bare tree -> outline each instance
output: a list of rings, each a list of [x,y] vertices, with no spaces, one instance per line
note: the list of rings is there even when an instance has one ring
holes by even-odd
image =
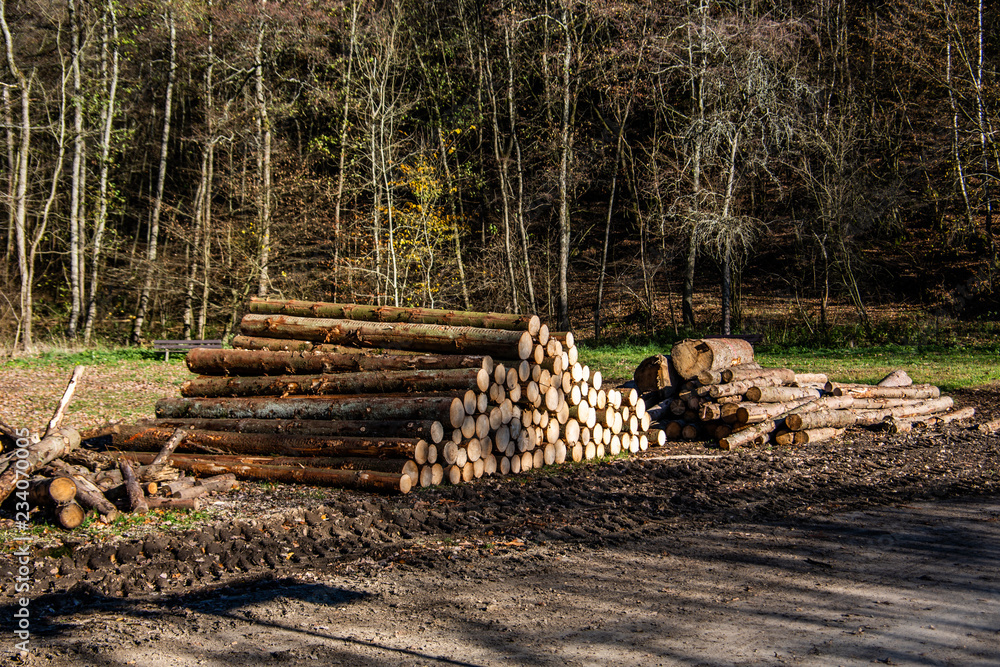
[[[177,70],[177,39],[176,22],[172,3],[168,4],[164,18],[169,35],[168,75],[164,103],[164,115],[157,180],[150,225],[150,234],[147,255],[146,270],[130,341],[134,345],[139,344],[143,326],[149,305],[150,296],[157,257],[160,218],[163,205],[165,179],[168,166],[168,153],[171,127],[173,92]]]
[[[570,172],[573,153],[573,138],[572,127],[575,110],[575,84],[571,68],[575,46],[574,25],[575,17],[572,10],[572,0],[562,0],[561,23],[564,39],[562,62],[562,108],[560,118],[558,184],[559,247],[558,270],[557,321],[560,330],[569,330],[571,326],[569,318],[569,283],[568,278],[571,234],[570,203],[571,193]]]
[[[339,283],[340,257],[343,231],[342,214],[346,175],[345,165],[348,153],[348,135],[350,112],[352,97],[353,73],[357,35],[359,0],[352,0],[350,6],[347,62],[341,83],[343,99],[341,120],[339,131],[339,159],[334,214],[334,236],[333,290],[335,301],[340,287]]]
[[[117,90],[119,79],[119,45],[117,15],[114,0],[107,0],[102,21],[101,60],[102,86],[105,92],[100,113],[101,131],[99,142],[100,159],[96,216],[91,249],[91,272],[83,337],[84,345],[89,344],[93,333],[97,310],[97,296],[100,273],[101,259],[104,249],[104,235],[107,224],[109,204],[109,180],[112,133],[116,111]]]
[[[271,156],[272,131],[264,80],[264,42],[268,18],[266,17],[267,0],[260,0],[260,16],[258,20],[256,38],[254,44],[254,69],[255,99],[257,110],[257,164],[259,183],[258,219],[259,252],[258,267],[259,265],[258,296],[266,296],[270,285],[269,272],[269,264],[271,240],[271,209],[272,205]]]
[[[17,258],[20,277],[20,325],[18,333],[24,348],[29,350],[33,348],[32,324],[33,320],[31,282],[29,272],[26,238],[27,232],[27,185],[31,143],[31,87],[30,80],[18,67],[14,56],[13,39],[6,18],[6,0],[0,0],[0,30],[3,35],[7,68],[20,93],[20,139],[15,156],[15,184],[11,206],[13,212],[13,228],[17,252]]]
[[[214,97],[214,70],[215,66],[213,2],[208,0],[205,31],[206,43],[206,63],[203,81],[205,135],[203,141],[198,183],[193,204],[194,234],[188,248],[188,272],[185,293],[185,302],[183,318],[183,336],[188,340],[196,326],[194,312],[195,290],[199,274],[202,274],[201,306],[197,323],[198,336],[203,339],[210,287],[209,266],[211,255],[211,227],[215,148],[216,143]]]
[[[82,18],[74,0],[68,0],[69,24],[71,43],[70,53],[72,78],[73,136],[73,147],[69,219],[70,239],[70,276],[71,312],[66,335],[72,340],[76,337],[82,310],[84,287],[83,283],[84,271],[84,203],[86,172],[86,147],[83,123],[83,100],[81,64],[83,58],[82,31]]]

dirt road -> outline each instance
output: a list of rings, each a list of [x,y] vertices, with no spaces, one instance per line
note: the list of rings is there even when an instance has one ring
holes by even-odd
[[[725,455],[702,448],[696,459],[651,449],[644,458],[556,468],[389,498],[329,489],[312,498],[251,484],[219,500],[214,522],[183,532],[158,532],[101,543],[66,542],[34,554],[31,651],[20,659],[9,631],[0,649],[4,657],[34,665],[498,665],[502,664],[603,665],[836,665],[1000,665],[1000,438],[955,424],[939,431],[892,435],[862,431],[815,447],[733,451]],[[0,617],[13,619],[15,562],[0,560]],[[987,411],[1000,404],[995,388],[961,396]]]
[[[71,595],[52,595],[35,601],[45,627],[26,663],[42,665],[327,665],[675,664],[696,665],[844,664],[997,665],[1000,652],[1000,498],[976,498],[825,515],[790,523],[740,523],[690,530],[666,531],[638,544],[602,548],[560,543],[486,548],[481,542],[441,546],[432,567],[400,561],[357,563],[334,572],[304,569],[287,578],[253,577],[210,590],[186,592],[145,601],[109,598],[80,587]]]

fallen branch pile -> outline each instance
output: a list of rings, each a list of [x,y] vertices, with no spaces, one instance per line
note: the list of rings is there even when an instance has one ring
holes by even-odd
[[[229,473],[243,478],[306,483],[406,493],[414,486],[465,482],[484,475],[516,473],[541,466],[642,450],[649,446],[649,417],[637,392],[603,388],[601,375],[580,364],[572,333],[551,333],[537,316],[254,299],[230,350],[193,349],[187,356],[188,367],[199,376],[183,383],[181,397],[158,400],[155,419],[116,429],[114,445],[128,461],[143,465],[175,435],[181,433],[169,464],[200,475]]]
[[[106,523],[114,520],[122,511],[143,513],[152,507],[186,509],[198,509],[200,497],[211,492],[234,488],[236,481],[232,475],[200,480],[183,476],[179,470],[164,463],[169,448],[142,466],[134,468],[127,459],[79,448],[81,440],[99,435],[99,432],[81,433],[75,429],[61,426],[66,408],[71,401],[84,366],[77,366],[53,416],[41,438],[32,438],[27,429],[16,429],[0,424],[7,451],[0,459],[0,501],[9,503],[18,524],[24,527],[39,512],[63,528],[74,529],[85,520],[87,510],[94,510]],[[181,488],[191,489],[184,494],[176,493]]]
[[[711,439],[717,441],[721,449],[763,444],[770,441],[783,445],[815,443],[838,436],[851,426],[879,427],[895,432],[972,417],[974,408],[955,410],[953,401],[933,385],[915,385],[904,370],[894,371],[876,385],[830,382],[825,374],[797,373],[791,369],[762,367],[754,362],[752,345],[741,339],[685,340],[674,346],[669,357],[658,356],[648,359],[637,369],[636,384],[657,394],[660,401],[648,409],[655,425],[664,429],[669,440]]]

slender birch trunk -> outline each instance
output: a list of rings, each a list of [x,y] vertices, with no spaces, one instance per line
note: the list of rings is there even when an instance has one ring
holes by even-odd
[[[103,240],[108,212],[108,192],[111,142],[119,75],[119,56],[117,18],[114,1],[109,0],[106,7],[102,30],[102,70],[107,97],[101,110],[102,131],[99,145],[100,159],[97,210],[91,256],[91,272],[83,337],[84,345],[89,344],[93,331],[96,315],[100,259],[103,252]]]
[[[706,42],[708,29],[707,24],[708,4],[702,0],[698,7],[699,19],[697,51],[698,64],[692,83],[692,93],[697,109],[693,163],[693,210],[696,215],[700,211],[702,195],[701,184],[701,173],[704,150],[705,112],[705,93],[704,89],[707,66],[707,49]],[[686,258],[685,274],[682,292],[682,319],[685,326],[692,327],[696,325],[693,303],[698,247],[697,239],[692,228],[689,239]],[[696,56],[689,40],[689,59],[693,67]]]
[[[194,201],[193,216],[195,225],[193,239],[188,250],[189,262],[185,294],[185,307],[183,317],[183,337],[189,341],[195,328],[194,307],[196,282],[201,268],[201,263],[205,258],[203,247],[210,245],[207,227],[212,194],[212,186],[210,174],[214,148],[213,95],[212,81],[214,64],[214,54],[212,48],[213,35],[211,18],[209,18],[207,37],[207,63],[204,81],[206,135],[199,174],[199,179]],[[210,0],[208,7],[211,12],[212,5]]]
[[[205,178],[206,187],[203,195],[201,216],[203,229],[201,251],[202,288],[197,323],[197,338],[205,339],[208,305],[210,294],[210,273],[212,230],[212,206],[214,175],[214,161],[216,140],[214,118],[214,20],[212,16],[213,0],[208,0],[208,24],[207,63],[205,79],[206,103],[206,131],[209,140],[206,147],[207,155],[207,164]]]
[[[258,174],[260,182],[260,194],[258,215],[259,233],[259,279],[257,292],[258,296],[265,296],[270,286],[269,271],[269,258],[270,252],[272,187],[271,178],[271,146],[272,136],[265,92],[263,68],[263,45],[265,33],[267,0],[260,0],[261,14],[254,50],[255,64],[255,96],[257,108],[258,151],[257,160]]]
[[[508,71],[507,100],[511,139],[516,159],[517,185],[517,208],[516,217],[520,237],[522,253],[520,262],[525,281],[528,303],[531,313],[535,313],[537,309],[535,293],[531,270],[531,263],[529,255],[529,245],[525,220],[524,207],[524,179],[522,159],[517,127],[517,112],[515,102],[514,67],[511,27],[509,23],[504,23],[505,53]]]
[[[26,351],[33,348],[31,284],[28,266],[27,245],[26,241],[27,231],[27,185],[31,130],[30,107],[30,92],[31,82],[18,67],[14,58],[12,37],[6,19],[6,0],[0,0],[0,31],[3,35],[7,67],[19,90],[21,107],[19,146],[15,156],[16,170],[14,194],[11,206],[14,212],[13,224],[20,279],[19,302],[21,319],[19,329],[20,343]]]
[[[7,200],[14,203],[17,181],[16,140],[14,132],[14,124],[12,106],[10,95],[10,86],[0,86],[0,96],[2,96],[3,110],[3,119],[6,131],[7,187]],[[4,269],[4,279],[9,278],[9,270],[14,261],[13,257],[14,251],[15,226],[14,222],[15,214],[15,208],[12,204],[8,209],[8,214]]]
[[[601,320],[601,312],[603,304],[603,296],[607,265],[607,260],[611,226],[615,201],[619,166],[621,162],[624,142],[624,130],[630,110],[631,100],[629,100],[619,126],[616,139],[615,157],[612,175],[602,250],[602,256],[598,279],[597,298],[594,310],[594,324],[595,338],[600,338],[602,325]]]
[[[176,57],[176,23],[172,5],[168,5],[165,19],[169,34],[169,52],[168,75],[164,105],[164,117],[158,175],[150,226],[146,268],[143,287],[140,295],[136,318],[130,340],[133,345],[139,344],[145,319],[147,313],[157,257],[159,224],[162,209],[171,124],[173,88],[175,83],[177,66]]]
[[[334,226],[334,258],[332,279],[334,300],[336,300],[340,288],[338,279],[339,265],[339,257],[342,233],[342,224],[341,215],[345,184],[345,172],[351,91],[355,47],[357,32],[358,2],[351,2],[350,34],[348,47],[347,66],[342,82],[342,93],[344,98],[339,137],[340,141],[340,147],[337,188],[335,199]]]
[[[66,336],[71,340],[76,338],[81,313],[82,273],[81,260],[83,241],[83,222],[81,218],[82,210],[84,157],[83,106],[80,64],[81,57],[80,19],[75,0],[67,0],[69,25],[71,34],[71,72],[73,84],[72,96],[73,118],[73,151],[71,175],[69,222],[70,234],[70,276],[71,310]]]
[[[983,171],[984,195],[986,209],[985,230],[988,240],[991,263],[995,263],[997,255],[992,229],[993,208],[990,190],[989,157],[989,152],[987,148],[987,133],[984,108],[984,94],[983,69],[984,49],[983,0],[979,0],[977,15],[977,29],[978,47],[977,70],[975,81],[977,97],[977,115]]]
[[[952,124],[953,154],[957,172],[958,182],[963,199],[966,224],[969,230],[973,230],[973,222],[963,163],[961,158],[959,128],[959,114],[952,84],[952,42],[950,34],[947,41],[946,82],[952,114]]]
[[[731,242],[727,240],[722,249],[722,326],[721,333],[728,336],[731,332],[731,308],[732,286],[732,262],[733,252],[731,246]],[[730,214],[734,191],[735,177],[735,164],[740,138],[740,132],[738,131],[732,139],[726,190],[722,213],[723,220],[727,219]]]
[[[519,312],[519,301],[514,266],[514,259],[511,246],[511,199],[512,192],[509,186],[509,168],[510,146],[504,149],[501,144],[501,133],[495,80],[490,62],[489,52],[484,40],[482,48],[487,83],[493,151],[498,168],[502,214],[504,260],[506,267],[510,302],[515,312]]]
[[[572,158],[571,115],[571,68],[573,43],[570,23],[572,19],[569,9],[568,0],[564,0],[562,18],[566,41],[563,57],[563,93],[560,138],[560,159],[558,183],[559,213],[559,250],[557,314],[559,328],[564,331],[570,329],[569,312],[568,277],[571,230],[569,206],[569,171]]]

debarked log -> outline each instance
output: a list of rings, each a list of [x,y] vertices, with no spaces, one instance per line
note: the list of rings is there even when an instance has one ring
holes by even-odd
[[[890,418],[885,423],[888,431],[892,433],[903,433],[911,431],[914,426],[926,427],[947,424],[955,421],[973,418],[975,414],[975,407],[968,406],[951,412],[934,414],[926,416],[919,416],[911,418],[904,417],[900,418]]]
[[[738,446],[764,441],[779,427],[784,426],[791,428],[789,421],[793,421],[799,416],[804,416],[815,411],[829,411],[850,406],[854,399],[847,397],[824,397],[811,400],[772,419],[745,428],[739,431],[735,431],[729,435],[719,440],[720,449],[728,450]]]
[[[857,410],[863,410],[884,409],[920,404],[925,399],[899,398],[862,398],[854,397],[851,408]]]
[[[824,386],[828,381],[828,375],[821,373],[796,373],[794,379],[794,384],[799,386],[814,385]]]
[[[189,352],[186,359],[187,367],[194,373],[205,375],[251,376],[307,375],[349,372],[422,370],[467,368],[474,369],[484,368],[488,357],[483,355],[437,354],[398,355],[372,354],[353,354],[298,351],[284,351],[233,349],[222,350],[199,348]]]
[[[745,395],[748,401],[758,403],[781,403],[798,400],[805,398],[819,398],[820,392],[816,389],[785,386],[774,386],[770,387],[754,386],[746,390]]]
[[[775,435],[774,439],[777,444],[782,445],[805,444],[813,444],[825,441],[843,435],[846,429],[828,428],[820,428],[802,431],[784,431]]]
[[[211,456],[203,455],[191,457],[176,454],[171,457],[172,466],[201,475],[210,475],[232,473],[239,478],[286,483],[301,483],[315,485],[404,493],[408,493],[412,487],[412,479],[409,474],[366,470],[345,470],[325,468],[288,466],[250,463],[232,463],[220,458],[217,463]],[[130,456],[126,452],[122,456]]]
[[[336,437],[259,433],[236,433],[220,431],[190,430],[178,446],[179,451],[230,455],[307,457],[324,456],[367,457],[387,459],[402,458],[413,459],[421,464],[434,462],[430,456],[432,445],[421,439],[394,438],[385,440],[368,438]],[[148,427],[115,436],[114,445],[118,450],[157,452],[174,431],[169,428]]]
[[[939,398],[940,390],[937,386],[925,384],[921,385],[913,385],[905,387],[883,387],[871,385],[850,384],[830,383],[828,391],[834,395],[850,395],[856,398],[905,398],[924,399]]]
[[[454,327],[430,324],[403,324],[372,322],[361,322],[341,319],[311,318],[277,315],[260,315],[251,313],[244,316],[241,323],[241,332],[248,335],[260,335],[373,348],[393,348],[444,353],[480,354],[506,358],[528,359],[535,345],[530,332],[468,327]]]
[[[792,384],[795,380],[795,375],[794,371],[784,368],[767,368],[761,367],[756,364],[749,364],[723,369],[720,373],[724,383],[737,382],[747,380],[752,380],[758,378],[769,378],[777,380],[776,384]]]
[[[436,444],[442,441],[445,431],[444,426],[440,421],[426,420],[337,420],[307,419],[301,420],[287,419],[168,419],[140,420],[133,426],[122,426],[118,433],[128,435],[148,427],[181,428],[188,430],[225,431],[236,433],[279,433],[294,435],[364,437],[374,439],[408,438],[423,439]]]
[[[465,419],[466,413],[463,400],[452,396],[414,396],[410,395],[384,396],[305,396],[279,398],[265,397],[221,398],[163,398],[156,402],[156,415],[160,418],[257,419],[378,420],[395,420],[408,419],[441,421],[452,428],[460,428]]]
[[[915,405],[903,406],[880,410],[869,410],[857,411],[857,425],[871,426],[893,418],[898,419],[902,418],[936,414],[949,411],[955,404],[951,397],[945,396],[924,401]]]
[[[735,379],[745,379],[751,377],[758,377],[762,369],[761,365],[753,362],[715,371],[704,371],[697,376],[697,381],[702,385],[720,384],[733,381]]]
[[[184,382],[181,388],[181,395],[189,397],[214,397],[361,394],[374,394],[440,391],[475,388],[485,392],[490,387],[490,374],[483,368],[450,369],[351,372],[317,375],[292,375],[255,377],[235,377],[203,376]]]
[[[774,375],[770,377],[763,377],[740,380],[723,384],[699,387],[695,392],[699,395],[707,395],[713,398],[717,398],[745,394],[750,388],[757,387],[770,387],[782,385],[783,379]]]
[[[793,431],[808,430],[820,428],[843,428],[855,425],[859,414],[849,409],[840,410],[827,410],[789,416],[785,422],[786,427]]]
[[[935,399],[924,401],[918,404],[878,410],[858,410],[850,409],[829,411],[798,415],[786,420],[786,426],[791,430],[795,431],[822,428],[843,428],[855,425],[874,425],[893,418],[897,419],[907,417],[945,412],[953,407],[953,399],[949,397],[941,397]]]
[[[772,419],[819,398],[818,392],[814,395],[778,403],[745,403],[735,404],[735,423],[742,424],[750,424],[757,423]],[[723,415],[727,415],[724,408]],[[725,408],[730,407],[728,404]]]

